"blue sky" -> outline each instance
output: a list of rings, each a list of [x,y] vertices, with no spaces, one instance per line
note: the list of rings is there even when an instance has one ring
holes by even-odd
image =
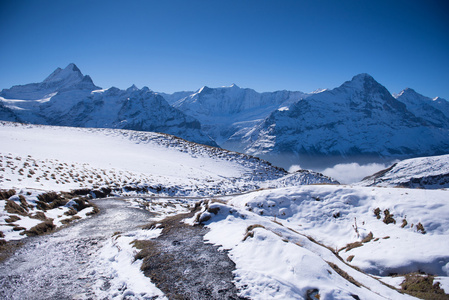
[[[125,89],[135,83],[139,88],[146,86],[155,91],[168,92],[199,89],[203,85],[214,87],[235,84],[261,92],[286,89],[309,92],[319,88],[335,88],[358,73],[368,73],[395,94],[408,86],[429,97],[440,96],[449,100],[449,1],[378,0],[280,1],[250,0],[228,1],[209,0],[197,1],[92,1],[37,1],[0,0],[0,89],[14,85],[41,81],[55,69],[73,62],[98,85],[104,88],[114,86]]]

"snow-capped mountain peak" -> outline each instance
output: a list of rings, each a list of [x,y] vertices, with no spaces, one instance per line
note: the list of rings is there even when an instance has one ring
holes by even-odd
[[[442,154],[449,144],[449,139],[443,131],[433,128],[433,126],[445,128],[448,123],[440,111],[436,109],[428,110],[429,114],[424,114],[424,109],[414,109],[415,106],[400,100],[405,95],[415,93],[411,89],[404,92],[402,96],[395,99],[387,89],[379,83],[370,75],[364,73],[355,76],[335,89],[312,95],[292,105],[289,110],[276,111],[253,133],[258,139],[245,149],[249,153],[271,159],[264,154],[268,153],[286,155],[291,154],[292,158],[305,157],[300,162],[301,166],[307,165],[310,161],[307,157],[345,156],[400,157],[415,155]],[[431,120],[432,116],[439,121]]]
[[[16,86],[3,90],[0,94],[0,120],[19,121],[36,124],[106,128],[122,128],[145,131],[155,131],[171,134],[192,141],[213,146],[218,146],[212,139],[201,131],[201,124],[195,119],[174,108],[161,97],[146,87],[139,89],[134,85],[126,90],[121,90],[115,87],[105,90],[94,85],[90,76],[82,74],[79,68],[74,64],[69,64],[65,69],[58,68],[42,82]]]
[[[421,95],[417,93],[414,89],[410,88],[406,87],[408,88],[406,88],[399,93],[394,95],[394,96],[396,99],[404,95],[408,95],[410,96],[412,95],[416,97],[417,95]]]
[[[406,88],[398,94],[396,95],[396,99],[406,105],[408,110],[415,114],[417,116],[425,120],[430,124],[437,127],[445,127],[449,126],[449,102],[446,101],[440,98],[436,99],[433,99],[422,95],[410,88]]]
[[[126,88],[126,92],[130,92],[138,90],[137,86],[134,84],[132,86],[127,89]]]
[[[83,75],[80,70],[74,63],[70,63],[65,69],[58,68],[43,81],[45,83],[55,82],[66,81],[64,82],[71,81],[77,81],[82,80],[84,76]]]
[[[319,88],[310,93],[312,94],[316,94],[321,93],[328,90],[328,89]]]
[[[40,100],[44,98],[50,98],[59,93],[70,91],[82,91],[89,92],[95,90],[101,89],[100,87],[96,86],[89,75],[84,76],[75,64],[71,63],[65,69],[58,68],[53,72],[42,82],[14,86],[9,89],[5,89],[0,92],[0,96],[9,99],[34,100]]]
[[[390,96],[390,93],[379,83],[370,75],[366,73],[360,73],[362,74],[355,75],[350,81],[346,81],[341,87],[352,88],[357,90],[370,89],[375,88],[373,87],[379,88],[383,88]]]

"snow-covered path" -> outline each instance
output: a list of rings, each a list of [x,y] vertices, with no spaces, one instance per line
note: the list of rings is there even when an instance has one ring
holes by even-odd
[[[131,207],[129,203],[121,200],[107,199],[95,200],[101,211],[99,215],[81,221],[52,234],[29,239],[23,247],[19,249],[13,257],[0,264],[0,299],[79,299],[96,298],[94,294],[98,295],[98,291],[102,291],[122,297],[130,291],[125,281],[118,287],[112,281],[117,277],[112,267],[113,259],[100,259],[115,232],[128,232],[140,225],[147,224],[151,216],[148,211]]]

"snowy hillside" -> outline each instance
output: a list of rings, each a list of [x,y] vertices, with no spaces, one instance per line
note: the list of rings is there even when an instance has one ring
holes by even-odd
[[[14,87],[3,90],[0,94],[0,120],[11,121],[18,121],[37,124],[82,127],[113,128],[160,132],[171,134],[199,143],[216,146],[215,142],[201,131],[201,124],[195,119],[186,115],[168,104],[164,98],[145,87],[140,90],[133,86],[124,91],[113,87],[104,91],[94,85],[89,76],[84,76],[74,64],[70,64],[64,69],[59,68],[41,83],[36,83]]]
[[[326,182],[333,182],[329,178],[319,174],[306,171],[289,174],[284,170],[273,166],[267,162],[254,157],[193,143],[168,135],[146,132],[106,129],[91,129],[30,125],[6,122],[0,122],[0,137],[2,144],[0,151],[1,158],[0,187],[4,189],[27,187],[47,190],[66,191],[81,188],[97,188],[103,186],[119,190],[138,189],[168,194],[201,195],[238,193],[263,187],[274,187]]]
[[[382,186],[391,187],[398,186],[414,188],[439,189],[444,188],[449,188],[449,155],[441,155],[443,156],[424,157],[409,159],[401,161],[384,170],[363,179],[360,183],[360,185],[371,186]]]
[[[246,152],[258,156],[272,157],[277,155],[306,156],[319,156],[354,157],[361,156],[384,157],[408,157],[420,155],[431,155],[447,153],[449,146],[449,128],[442,112],[438,115],[434,114],[434,118],[443,117],[431,124],[419,114],[415,114],[403,103],[394,98],[386,89],[367,74],[361,74],[337,88],[319,93],[302,100],[293,105],[287,110],[278,110],[272,114],[257,131],[254,142],[246,148]],[[441,126],[435,127],[436,122]]]
[[[436,275],[448,293],[449,259],[449,224],[446,217],[449,212],[448,192],[401,189],[354,188],[347,186],[324,186],[320,185],[262,191],[231,198],[226,204],[212,203],[204,206],[204,213],[196,218],[212,230],[205,237],[208,241],[222,246],[236,263],[236,281],[244,296],[253,299],[301,299],[314,291],[324,299],[408,299],[407,295],[402,295],[383,285],[375,278],[399,288],[405,277],[389,277],[395,274],[403,275],[407,273],[420,271]],[[356,266],[371,276],[359,272],[349,266]]]
[[[300,92],[281,91],[273,92],[260,93],[248,88],[241,88],[234,84],[230,87],[210,88],[205,86],[196,92],[175,102],[173,106],[177,108],[200,121],[205,132],[211,136],[220,146],[229,149],[241,151],[246,143],[247,136],[252,129],[262,123],[265,118],[274,111],[282,107],[288,107],[302,98],[307,96],[307,94]]]
[[[34,125],[0,121],[0,189],[5,200],[0,200],[2,238],[8,241],[22,238],[21,232],[29,232],[45,217],[44,223],[60,226],[73,218],[83,218],[95,209],[76,204],[79,199],[64,201],[58,198],[42,213],[36,208],[43,203],[41,193],[52,191],[110,192],[121,195],[131,195],[128,201],[136,207],[144,207],[155,214],[148,218],[155,223],[131,232],[117,233],[100,242],[86,265],[84,278],[94,278],[99,270],[109,270],[111,286],[106,288],[102,280],[97,280],[90,292],[105,297],[133,295],[139,291],[147,296],[162,297],[161,282],[144,272],[146,247],[155,247],[156,241],[165,245],[165,250],[182,249],[192,238],[221,247],[232,262],[232,282],[241,297],[253,299],[372,299],[416,299],[396,290],[411,272],[424,272],[431,275],[430,284],[438,283],[449,293],[449,230],[449,212],[448,191],[397,188],[363,187],[340,185],[325,176],[305,170],[289,173],[255,157],[189,142],[170,135],[130,130],[80,128]],[[448,158],[444,156],[434,161],[422,161],[422,166],[430,165],[442,171]],[[7,209],[6,205],[25,208],[29,211],[19,216]],[[199,256],[188,258],[204,263],[207,253],[195,252]],[[202,224],[211,231],[195,236],[202,227],[187,224]],[[197,211],[184,220],[189,207],[196,207]],[[169,226],[184,226],[180,235]],[[205,196],[197,205],[191,196]],[[18,193],[12,196],[3,191],[14,188]],[[164,266],[176,265],[176,261],[163,261]],[[151,282],[143,279],[143,274],[150,277]],[[167,245],[168,234],[174,235]],[[137,286],[136,279],[146,283]],[[52,207],[57,202],[64,205]],[[172,195],[177,197],[158,198]]]

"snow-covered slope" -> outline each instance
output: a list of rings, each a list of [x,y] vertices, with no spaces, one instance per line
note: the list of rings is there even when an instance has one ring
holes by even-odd
[[[433,99],[424,96],[409,88],[407,88],[394,97],[406,105],[407,109],[417,116],[425,120],[430,124],[437,127],[448,128],[449,126],[449,102],[443,99],[439,98]]]
[[[449,212],[448,191],[435,191],[319,185],[260,191],[232,198],[226,203],[208,203],[202,215],[196,218],[212,230],[205,236],[208,241],[227,249],[231,258],[236,264],[236,282],[243,296],[253,299],[309,299],[313,291],[323,299],[410,299],[407,295],[400,294],[375,279],[399,286],[405,277],[388,277],[394,274],[402,275],[412,272],[425,272],[439,276],[445,281],[449,273],[449,224],[447,216]],[[372,277],[348,266],[348,264],[360,268]],[[386,213],[389,217],[388,222],[384,222]],[[343,276],[347,281],[342,281]]]
[[[384,170],[363,179],[359,184],[367,186],[398,186],[416,188],[438,189],[445,188],[449,188],[449,155],[441,155],[443,156],[424,157],[409,159],[401,161]]]
[[[256,140],[246,148],[247,153],[258,155],[277,155],[281,154],[323,156],[357,156],[390,157],[409,157],[423,155],[431,155],[447,153],[449,148],[449,127],[443,123],[438,127],[430,123],[420,115],[408,110],[406,105],[393,97],[386,89],[367,74],[361,74],[337,88],[313,95],[302,100],[291,106],[289,110],[279,110],[273,113],[257,131]]]
[[[248,88],[241,88],[234,84],[230,87],[210,88],[206,86],[187,97],[180,99],[172,105],[189,115],[194,117],[200,121],[204,129],[219,145],[228,149],[243,150],[245,144],[249,133],[254,127],[258,125],[271,113],[275,110],[280,108],[289,106],[302,98],[307,96],[307,94],[300,92],[281,91],[273,92],[260,93]]]
[[[235,283],[241,296],[253,299],[337,299],[414,299],[381,283],[402,282],[404,273],[421,271],[437,275],[442,282],[446,282],[449,275],[449,222],[447,218],[449,212],[448,191],[331,185],[332,181],[324,176],[306,171],[289,173],[255,157],[188,142],[170,135],[126,130],[76,128],[0,122],[0,189],[14,188],[20,190],[27,188],[61,191],[82,188],[88,189],[108,187],[117,192],[134,193],[140,190],[155,194],[179,196],[172,203],[164,202],[171,214],[185,211],[186,196],[204,195],[213,200],[201,204],[202,209],[189,223],[200,222],[210,229],[203,239],[224,248],[235,265]],[[131,247],[133,235],[137,239],[153,236],[152,231],[139,230],[139,234],[113,237],[118,249],[114,256],[127,254],[130,258],[119,267],[126,270],[134,263],[136,250]],[[134,203],[151,205],[160,200],[144,200],[135,196]],[[436,168],[444,168],[435,162],[427,161]],[[403,277],[389,277],[396,272]],[[10,199],[19,203],[20,197]],[[368,274],[361,272],[352,266],[358,267]],[[220,197],[215,203],[213,197]]]
[[[170,94],[162,92],[158,92],[158,94],[162,96],[170,105],[172,105],[176,102],[195,93],[194,91],[179,91],[181,92],[177,92]]]
[[[71,63],[64,69],[58,68],[41,83],[34,83],[23,85],[18,85],[11,88],[2,90],[1,95],[3,97],[9,99],[36,100],[46,98],[50,95],[57,92],[62,92],[72,90],[83,90],[90,91],[98,89],[100,87],[95,86],[92,80],[88,75],[84,76],[75,64]]]
[[[84,76],[74,64],[70,64],[64,69],[59,68],[41,83],[30,84],[3,90],[0,94],[0,119],[8,121],[19,121],[36,124],[105,128],[117,128],[148,131],[153,131],[171,134],[196,142],[214,146],[218,145],[211,138],[202,132],[200,123],[195,119],[186,115],[168,104],[162,96],[158,95],[145,87],[139,90],[137,87],[133,86],[124,91],[113,87],[107,90],[102,90],[93,84],[89,76]]]
[[[80,127],[109,128],[115,128],[166,133],[199,143],[214,146],[218,146],[211,138],[202,132],[201,125],[198,120],[186,115],[177,109],[171,106],[160,96],[145,87],[140,89],[133,86],[124,91],[113,87],[107,90],[94,91],[77,103],[66,113],[60,118],[54,120],[50,124]]]
[[[107,187],[119,190],[134,189],[169,194],[196,195],[225,194],[242,192],[263,187],[275,187],[327,182],[334,182],[329,178],[320,174],[307,171],[291,174],[260,159],[246,155],[193,143],[168,135],[146,132],[106,129],[91,129],[30,125],[6,122],[0,122],[0,137],[2,144],[0,151],[0,188],[4,189],[25,187],[59,191],[83,188]]]

